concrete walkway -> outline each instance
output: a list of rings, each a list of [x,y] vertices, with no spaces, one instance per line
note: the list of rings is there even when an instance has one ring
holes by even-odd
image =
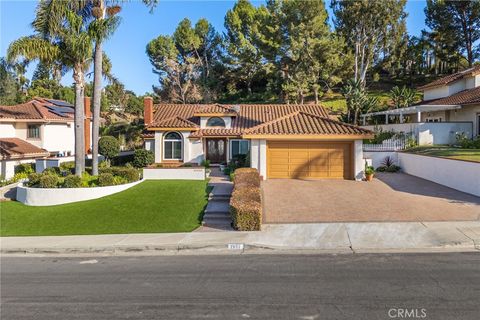
[[[94,254],[114,255],[137,254],[215,254],[238,253],[310,253],[399,252],[466,251],[480,250],[480,222],[444,222],[376,223],[332,223],[310,224],[286,224],[266,225],[261,232],[202,232],[159,234],[134,234],[79,236],[15,237],[0,237],[2,254]]]
[[[199,232],[204,232],[233,231],[231,224],[232,222],[229,210],[229,204],[230,198],[233,188],[233,184],[225,174],[222,173],[218,167],[213,167],[210,176],[209,186],[212,186],[213,188],[209,196],[209,201],[205,210],[201,227],[194,231]]]

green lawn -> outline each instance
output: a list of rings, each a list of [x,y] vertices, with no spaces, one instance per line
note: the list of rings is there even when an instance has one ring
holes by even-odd
[[[0,236],[6,236],[74,235],[89,234],[153,233],[162,232],[189,232],[200,226],[204,208],[207,203],[207,181],[189,181],[169,180],[155,181],[151,180],[144,182],[125,191],[113,195],[98,199],[62,205],[43,207],[26,206],[18,202],[0,202],[0,209],[1,219]]]
[[[407,152],[423,155],[453,159],[473,161],[476,162],[480,162],[480,149],[465,149],[455,148],[443,146],[429,146],[427,147],[419,147],[407,150]]]

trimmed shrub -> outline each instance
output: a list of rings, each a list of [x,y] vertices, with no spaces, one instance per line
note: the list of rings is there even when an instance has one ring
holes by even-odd
[[[230,212],[232,217],[234,228],[241,231],[259,231],[261,227],[262,211],[261,201],[257,201],[261,198],[259,188],[248,189],[244,187],[244,190],[240,192],[233,192],[230,202]]]
[[[257,170],[252,168],[240,168],[234,171],[234,184],[235,188],[246,187],[260,187],[260,178],[259,174]]]
[[[119,154],[120,150],[120,145],[118,139],[112,136],[104,136],[99,139],[98,145],[99,143],[99,153],[105,157],[108,162]]]
[[[114,176],[110,173],[100,173],[98,177],[98,182],[99,186],[111,186],[115,184],[114,181]]]
[[[114,179],[113,184],[115,185],[119,185],[128,183],[127,179],[123,177],[119,176],[114,176]]]
[[[134,151],[133,166],[137,168],[142,168],[147,166],[153,163],[154,161],[154,154],[152,151],[144,149],[137,149]]]
[[[38,186],[41,188],[56,188],[58,184],[59,180],[59,178],[57,175],[46,173],[47,174],[42,174],[39,180]]]
[[[33,163],[22,163],[24,164],[20,164],[14,167],[14,173],[16,174],[21,173],[30,174],[35,172],[35,164]]]
[[[234,228],[243,231],[256,231],[261,229],[262,210],[260,184],[260,177],[258,171],[252,168],[238,168],[234,174],[234,190],[233,190],[230,202],[230,211],[233,221]]]
[[[63,187],[66,188],[77,188],[82,187],[82,178],[78,176],[74,175],[69,175],[64,178]]]
[[[131,182],[138,181],[140,178],[140,174],[138,170],[134,168],[130,167],[112,167],[108,168],[103,168],[99,169],[100,173],[110,173],[115,176],[119,176],[125,178],[127,182]]]
[[[59,169],[60,167],[60,171],[64,171],[72,173],[74,173],[75,167],[75,162],[73,161],[68,161],[60,164]]]

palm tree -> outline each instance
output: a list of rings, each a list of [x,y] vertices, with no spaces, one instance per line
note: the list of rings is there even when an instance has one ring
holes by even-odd
[[[102,76],[103,72],[102,68],[103,62],[103,55],[102,44],[115,30],[118,25],[119,19],[115,16],[120,10],[119,6],[113,6],[105,7],[105,0],[94,1],[94,6],[91,11],[95,19],[90,25],[91,33],[95,40],[94,59],[94,70],[93,93],[93,113],[92,136],[92,175],[98,175],[98,145],[99,137],[100,115],[101,104],[102,84]]]
[[[36,17],[32,25],[36,32],[35,36],[23,37],[13,42],[8,48],[7,57],[11,63],[22,56],[26,61],[37,60],[46,64],[57,63],[73,71],[73,77],[75,85],[75,118],[74,122],[75,140],[75,173],[80,176],[84,170],[85,162],[84,119],[84,99],[85,73],[88,68],[92,55],[93,48],[92,39],[84,23],[83,18],[64,3],[75,3],[75,1],[70,2],[54,0],[40,2],[37,8]]]

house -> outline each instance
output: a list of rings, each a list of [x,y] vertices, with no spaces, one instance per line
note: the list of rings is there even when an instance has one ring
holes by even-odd
[[[363,114],[364,124],[367,118],[382,116],[385,120],[385,124],[379,125],[382,129],[400,132],[411,132],[415,134],[420,145],[431,144],[450,144],[455,143],[456,135],[462,133],[471,138],[480,135],[480,64],[473,67],[441,78],[418,88],[423,94],[423,101],[410,107]],[[397,123],[389,124],[393,118]],[[363,126],[372,130],[374,126]]]
[[[0,176],[7,180],[13,176],[15,166],[21,163],[34,162],[38,159],[48,159],[52,161],[56,159],[66,160],[72,160],[75,148],[74,129],[74,108],[70,103],[59,100],[39,98],[35,98],[25,103],[11,106],[0,106]],[[90,149],[91,124],[90,98],[85,98],[85,130],[86,152]]]
[[[144,117],[147,131],[144,136],[145,148],[154,152],[156,163],[169,164],[174,163],[192,163],[199,164],[205,159],[214,164],[227,163],[237,155],[249,155],[251,167],[257,168],[263,178],[323,178],[362,179],[364,166],[361,139],[370,138],[374,135],[371,131],[330,119],[324,108],[318,105],[249,104],[233,105],[209,104],[165,104],[153,105],[153,99],[148,97],[144,101]]]

